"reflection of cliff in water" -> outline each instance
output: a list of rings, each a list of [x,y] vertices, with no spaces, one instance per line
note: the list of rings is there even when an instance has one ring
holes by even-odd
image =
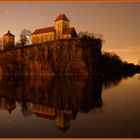
[[[121,74],[111,75],[107,75],[102,78],[103,82],[103,87],[105,88],[109,88],[113,86],[117,86],[121,81],[122,79],[126,79],[135,75],[135,73],[128,73],[124,74],[123,75]]]
[[[1,79],[0,84],[0,108],[4,110],[8,110],[10,114],[11,112],[12,114],[12,110],[16,109],[16,102],[20,103],[22,113],[26,117],[34,114],[38,117],[49,118],[47,119],[52,119],[56,122],[56,126],[61,130],[66,131],[67,129],[70,125],[70,121],[77,118],[76,117],[76,116],[78,112],[82,112],[86,113],[95,109],[96,108],[101,108],[102,106],[102,100],[101,96],[103,84],[103,79],[99,77],[85,76],[72,76],[62,77],[56,76],[58,77],[49,77],[45,79],[37,78],[39,77],[25,78],[21,78],[21,77],[16,79],[10,78],[5,78]]]
[[[56,120],[55,121],[57,126],[62,130],[64,130],[69,127],[71,119],[75,119],[78,112],[88,112],[92,110],[97,107],[101,107],[102,105],[101,95],[102,89],[102,82],[100,78],[83,76],[80,77],[76,76],[73,77],[71,76],[67,77],[49,77],[46,79],[42,79],[35,77],[23,79],[23,77],[21,81],[21,78],[17,79],[7,78],[3,78],[0,82],[0,106],[1,110],[2,108],[7,110],[11,113],[16,107],[16,102],[19,102],[22,108],[22,112],[24,116],[28,116],[34,114],[39,117],[43,117]]]

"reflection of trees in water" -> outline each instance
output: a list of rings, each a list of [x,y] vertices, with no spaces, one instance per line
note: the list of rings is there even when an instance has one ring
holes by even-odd
[[[106,88],[110,88],[117,85],[121,82],[122,78],[123,77],[117,76],[115,77],[104,77],[103,80],[103,87]]]
[[[26,117],[31,116],[32,115],[31,104],[25,101],[23,101],[21,100],[20,102],[22,114]]]
[[[133,76],[135,74],[133,73],[128,73],[125,75],[126,74],[122,75],[120,74],[116,75],[108,76],[103,77],[103,87],[106,88],[110,88],[114,86],[116,86],[120,83],[122,79],[126,79]]]
[[[94,78],[96,77],[88,77],[88,79],[85,86],[83,90],[82,98],[81,107],[81,111],[84,112],[88,112],[92,109],[94,108],[98,108],[102,107],[102,100],[101,96],[102,90],[102,81],[100,77],[96,78],[98,77]]]
[[[70,125],[70,120],[75,119],[78,112],[82,112],[86,113],[92,111],[96,108],[102,108],[102,100],[101,96],[102,92],[102,87],[108,88],[116,85],[120,82],[122,78],[126,78],[128,76],[121,76],[110,78],[106,77],[92,76],[72,76],[62,77],[58,76],[56,77],[49,77],[44,79],[37,77],[25,78],[17,78],[15,79],[7,77],[2,79],[0,82],[0,109],[4,108],[10,112],[16,108],[15,104],[16,100],[20,104],[22,113],[25,117],[35,114],[36,116],[41,117],[50,118],[55,120],[56,124],[61,130],[65,131]]]
[[[12,113],[12,110],[14,110],[16,105],[15,104],[15,100],[10,98],[0,98],[0,106],[2,110],[6,110],[5,109],[10,113]]]

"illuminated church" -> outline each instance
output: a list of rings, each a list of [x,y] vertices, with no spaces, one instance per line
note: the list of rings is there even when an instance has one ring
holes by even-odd
[[[77,37],[77,34],[74,27],[70,27],[70,23],[69,19],[64,15],[66,14],[61,14],[55,19],[54,23],[54,27],[49,27],[37,29],[32,33],[32,44],[36,44],[43,43],[49,41],[60,39],[71,38]]]

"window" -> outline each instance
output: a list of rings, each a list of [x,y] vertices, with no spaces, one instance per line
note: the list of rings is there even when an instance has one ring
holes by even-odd
[[[36,39],[36,43],[39,43],[39,37],[37,35]]]
[[[40,36],[39,39],[39,43],[42,43],[43,41],[43,36]]]
[[[43,41],[43,36],[41,36],[41,44]]]
[[[46,42],[46,38],[47,37],[43,36],[43,42]]]
[[[52,40],[52,35],[50,33],[50,40]]]
[[[58,31],[58,40],[60,37],[60,31]]]

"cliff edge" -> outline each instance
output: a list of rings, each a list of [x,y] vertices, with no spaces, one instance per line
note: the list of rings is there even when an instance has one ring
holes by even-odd
[[[93,74],[97,73],[97,70],[99,73],[99,63],[101,56],[101,51],[102,43],[100,39],[90,38],[86,38],[82,38],[68,39],[64,39],[60,40],[47,42],[42,44],[30,45],[23,48],[16,48],[8,50],[4,50],[0,52],[0,74],[3,75],[23,75],[23,74],[27,76],[38,75],[44,76],[51,75],[86,75]]]

